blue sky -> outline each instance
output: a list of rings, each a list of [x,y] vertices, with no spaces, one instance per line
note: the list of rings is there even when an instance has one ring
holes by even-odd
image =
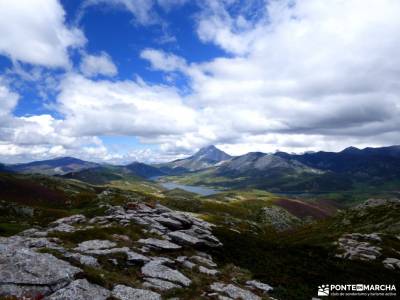
[[[277,150],[292,152],[327,150],[337,151],[351,145],[360,147],[398,144],[400,107],[398,78],[400,73],[400,59],[397,54],[400,38],[400,2],[389,0],[344,1],[296,0],[208,0],[204,1],[188,0],[22,0],[0,5],[0,162],[17,162],[69,155],[91,160],[124,163],[136,160],[151,162],[168,160],[188,155],[204,145],[215,144],[233,155],[254,151],[273,152]]]

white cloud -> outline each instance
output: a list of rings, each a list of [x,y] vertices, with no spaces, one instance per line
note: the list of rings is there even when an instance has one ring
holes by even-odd
[[[95,5],[106,5],[117,8],[125,9],[129,11],[134,17],[134,22],[141,25],[151,25],[159,22],[159,16],[154,12],[153,7],[155,2],[152,0],[87,0],[84,4],[85,8]]]
[[[86,136],[114,134],[119,135],[132,135],[142,137],[150,137],[173,134],[179,134],[196,128],[195,111],[184,105],[181,98],[175,89],[164,86],[148,85],[140,81],[118,81],[114,82],[105,80],[99,81],[93,81],[76,74],[69,74],[61,84],[61,92],[57,99],[59,110],[65,117],[65,124],[75,135]]]
[[[81,72],[86,76],[90,77],[98,75],[113,76],[117,75],[118,71],[110,56],[107,53],[103,52],[98,55],[89,55],[87,54],[83,55],[82,60],[80,67]]]
[[[166,53],[162,51],[154,49],[145,49],[140,53],[141,58],[148,60],[151,64],[152,68],[160,70],[169,72],[176,71],[183,71],[187,68],[186,61],[182,58],[170,53]]]
[[[201,40],[213,43],[232,54],[228,57],[221,57],[204,63],[188,64],[182,59],[172,54],[152,49],[143,52],[142,57],[150,61],[152,68],[168,72],[180,71],[190,78],[192,92],[186,103],[195,109],[201,122],[195,132],[186,133],[164,144],[165,149],[188,149],[211,143],[220,144],[237,154],[241,151],[255,150],[274,151],[279,148],[286,151],[339,150],[347,146],[384,145],[398,143],[394,137],[399,138],[400,86],[397,79],[400,69],[400,58],[396,53],[400,45],[400,2],[390,0],[346,1],[332,1],[328,4],[319,0],[297,1],[271,1],[263,7],[264,13],[262,18],[255,19],[247,16],[246,12],[232,13],[237,1],[217,1],[209,0],[199,16],[197,32]]]
[[[400,45],[400,3],[396,1],[332,1],[328,4],[317,0],[297,1],[294,6],[284,1],[272,1],[266,8],[265,17],[243,30],[237,30],[237,21],[240,16],[234,17],[228,14],[228,8],[217,6],[200,16],[198,31],[200,38],[210,41],[235,55],[192,66],[188,74],[192,78],[194,92],[191,96],[193,106],[207,109],[209,123],[214,125],[213,132],[217,141],[226,138],[239,140],[242,136],[279,134],[283,138],[274,140],[275,148],[283,146],[283,140],[300,134],[312,137],[323,135],[323,139],[310,140],[304,145],[291,145],[293,150],[312,148],[317,145],[324,149],[331,148],[331,141],[336,143],[335,151],[344,144],[337,142],[338,137],[350,144],[371,144],[379,140],[382,144],[392,143],[394,139],[386,140],[379,137],[394,131],[399,137],[400,87],[397,79],[400,69],[400,60],[396,52]]]
[[[6,123],[9,119],[11,115],[12,111],[16,106],[19,98],[19,95],[10,91],[9,87],[5,84],[4,79],[0,77],[0,126],[1,126]]]
[[[76,28],[68,28],[65,24],[65,13],[60,3],[56,0],[22,0],[14,1],[0,0],[0,53],[7,56],[14,61],[20,61],[50,67],[67,67],[69,64],[68,49],[72,47],[79,47],[85,43],[85,38],[82,32]]]
[[[72,136],[69,130],[64,125],[62,120],[58,120],[49,115],[37,115],[28,117],[10,117],[7,125],[0,127],[0,160],[9,163],[17,162],[36,159],[46,159],[61,156],[75,156],[89,159],[90,160],[100,160],[106,156],[107,152],[101,141],[95,137],[80,137]]]

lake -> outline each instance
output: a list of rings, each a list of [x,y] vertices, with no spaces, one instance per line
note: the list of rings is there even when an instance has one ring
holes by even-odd
[[[219,191],[208,188],[195,186],[185,185],[175,183],[171,182],[160,182],[159,184],[165,188],[169,190],[176,189],[181,189],[190,192],[202,195],[203,196],[207,196],[219,193]]]

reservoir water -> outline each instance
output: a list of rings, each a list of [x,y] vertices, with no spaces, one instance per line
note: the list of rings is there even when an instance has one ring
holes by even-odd
[[[209,196],[220,192],[209,188],[208,188],[196,186],[184,185],[171,182],[160,182],[159,184],[165,188],[169,190],[175,189],[176,188],[184,190],[190,192],[202,195],[203,196]]]

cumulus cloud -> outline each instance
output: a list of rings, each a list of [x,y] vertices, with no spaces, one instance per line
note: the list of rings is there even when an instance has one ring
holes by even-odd
[[[15,107],[17,104],[19,97],[19,95],[10,91],[9,87],[7,86],[2,77],[0,77],[0,126],[5,124],[7,122],[11,115],[12,111]]]
[[[214,134],[218,136],[221,132],[234,133],[235,140],[246,136],[257,135],[263,137],[278,133],[284,139],[275,139],[272,144],[276,149],[283,145],[283,140],[294,138],[299,135],[313,137],[302,144],[294,144],[286,149],[298,150],[318,147],[333,149],[332,144],[336,144],[335,151],[344,145],[336,139],[344,140],[349,144],[371,144],[392,132],[398,135],[400,106],[398,76],[400,69],[400,59],[395,53],[400,45],[400,20],[397,16],[400,11],[400,3],[393,1],[331,1],[328,5],[319,1],[273,1],[266,5],[264,17],[254,23],[250,19],[243,30],[238,30],[238,24],[243,15],[233,16],[229,14],[229,2],[222,2],[203,13],[198,21],[198,33],[200,38],[214,43],[227,51],[236,54],[231,57],[221,57],[209,62],[191,66],[192,71],[188,73],[193,83],[192,106],[208,108],[208,120],[215,125]],[[392,139],[383,144],[391,143]]]
[[[20,61],[50,67],[67,67],[69,64],[68,49],[74,47],[82,46],[85,42],[85,38],[82,32],[77,28],[70,28],[65,25],[65,13],[61,5],[58,0],[28,0],[10,1],[2,0],[0,3],[0,53],[7,56],[14,61]]]
[[[87,54],[83,55],[82,60],[80,67],[81,72],[86,76],[90,77],[98,75],[113,76],[117,75],[118,71],[117,68],[113,62],[111,57],[107,53],[103,52],[98,55],[89,55]]]
[[[7,125],[0,126],[0,159],[9,163],[37,159],[46,159],[54,157],[69,155],[87,158],[93,160],[98,160],[102,157],[106,156],[107,152],[101,141],[95,137],[78,137],[71,135],[68,129],[64,125],[62,120],[58,120],[49,115],[35,115],[37,116],[19,117],[9,117]]]
[[[151,64],[152,68],[159,70],[170,72],[175,71],[184,71],[187,67],[186,61],[182,58],[170,53],[166,53],[162,51],[154,49],[145,49],[140,53],[141,58],[148,60]]]
[[[75,135],[87,136],[102,135],[132,135],[142,137],[150,137],[183,133],[196,129],[196,114],[194,110],[184,104],[180,96],[174,88],[160,85],[149,85],[140,80],[136,81],[94,81],[75,74],[70,74],[61,83],[61,92],[57,99],[58,109],[65,117],[65,125],[73,131]]]

